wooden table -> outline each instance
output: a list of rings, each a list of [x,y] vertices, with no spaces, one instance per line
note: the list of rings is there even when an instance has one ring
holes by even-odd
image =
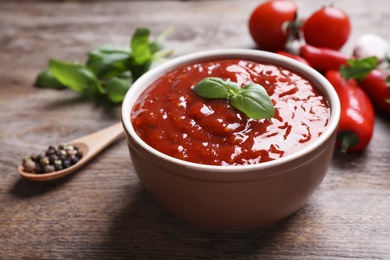
[[[0,259],[273,259],[390,259],[390,117],[378,112],[372,143],[364,153],[342,154],[336,151],[326,179],[304,207],[287,219],[271,227],[245,232],[231,232],[211,231],[189,225],[163,211],[144,190],[134,172],[124,140],[118,141],[75,174],[60,180],[44,183],[34,183],[20,178],[15,169],[25,155],[45,149],[49,144],[57,144],[101,129],[118,121],[120,107],[89,102],[70,90],[57,91],[33,88],[33,83],[38,72],[46,68],[49,57],[68,61],[85,60],[85,53],[90,49],[106,43],[126,46],[133,31],[138,27],[151,28],[154,37],[170,26],[176,29],[165,44],[175,50],[175,56],[201,50],[223,48],[255,48],[247,30],[247,20],[250,13],[260,1],[146,1],[64,2],[0,1],[0,8]],[[343,51],[350,54],[354,41],[363,33],[374,32],[390,41],[390,2],[386,0],[341,0],[334,3],[349,13],[353,26],[352,36]],[[311,1],[296,0],[304,17],[329,1]]]

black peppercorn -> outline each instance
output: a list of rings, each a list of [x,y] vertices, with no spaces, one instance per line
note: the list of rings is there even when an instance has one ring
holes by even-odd
[[[35,167],[35,168],[34,172],[40,174],[38,173],[42,173],[42,168],[40,164],[36,164]]]
[[[71,165],[72,165],[76,164],[79,160],[79,158],[77,157],[73,157],[69,160],[71,161]]]
[[[49,148],[46,152],[46,156],[49,156],[55,154],[55,149],[50,147]]]
[[[67,168],[71,166],[71,162],[70,159],[66,158],[67,159],[62,160],[62,164],[63,168]]]
[[[51,154],[49,157],[49,162],[52,166],[57,159],[58,161],[58,156],[54,154]]]

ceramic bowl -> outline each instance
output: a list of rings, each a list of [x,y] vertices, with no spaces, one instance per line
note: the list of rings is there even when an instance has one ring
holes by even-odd
[[[149,71],[136,81],[125,96],[122,107],[122,119],[127,139],[131,160],[142,185],[160,206],[175,216],[195,225],[213,229],[234,230],[261,228],[286,218],[303,206],[313,192],[322,182],[328,169],[334,150],[337,126],[339,121],[340,105],[338,97],[332,86],[322,75],[311,68],[297,61],[272,53],[255,50],[233,49],[207,51],[195,53],[175,58]],[[216,166],[193,163],[180,160],[164,154],[148,146],[135,132],[130,120],[130,116],[133,105],[142,92],[161,75],[181,65],[201,61],[226,58],[250,60],[261,63],[269,63],[283,67],[301,75],[313,83],[316,88],[328,99],[331,108],[330,119],[328,125],[319,138],[308,146],[293,154],[273,161],[261,163],[254,165],[230,166]]]

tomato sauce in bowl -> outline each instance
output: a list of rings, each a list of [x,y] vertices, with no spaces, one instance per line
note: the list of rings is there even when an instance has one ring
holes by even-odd
[[[167,155],[186,161],[210,165],[251,165],[274,160],[297,152],[316,140],[322,133],[328,124],[330,116],[330,106],[326,98],[306,79],[294,72],[279,66],[258,63],[247,60],[231,59],[224,60],[212,60],[183,65],[161,76],[142,93],[131,110],[131,122],[136,133],[142,140],[155,149]],[[232,107],[228,99],[205,99],[197,95],[192,89],[198,82],[207,77],[216,77],[236,82],[243,86],[253,82],[262,85],[267,91],[275,107],[275,117],[268,119],[255,119],[249,118],[243,113]]]

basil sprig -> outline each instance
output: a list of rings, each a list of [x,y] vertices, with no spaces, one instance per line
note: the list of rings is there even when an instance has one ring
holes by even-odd
[[[350,59],[347,61],[347,65],[342,65],[340,68],[340,74],[347,80],[353,78],[359,81],[363,80],[368,74],[378,66],[378,61],[377,57],[373,56],[365,58],[356,60],[354,59]]]
[[[347,61],[347,65],[343,65],[341,66],[339,71],[341,75],[342,76],[347,80],[352,79],[356,79],[357,81],[361,81],[365,79],[370,72],[377,68],[379,64],[379,59],[375,56],[365,58],[356,60],[354,59],[350,59]],[[390,65],[390,53],[389,51],[386,55],[386,60]],[[385,81],[390,84],[390,76],[388,76]],[[390,104],[390,99],[385,99],[385,102]],[[389,89],[390,92],[390,86],[388,89]]]
[[[171,55],[172,51],[164,49],[163,42],[165,38],[172,30],[167,30],[154,41],[149,41],[150,31],[145,28],[137,28],[133,34],[131,40],[130,45],[128,49],[110,45],[106,45],[92,49],[87,54],[88,58],[85,64],[73,63],[51,59],[49,62],[49,68],[38,75],[35,84],[37,87],[58,89],[69,88],[81,93],[93,100],[103,97],[114,103],[121,103],[127,91],[131,86],[133,82],[146,72],[152,67],[162,62]]]
[[[273,118],[275,111],[274,106],[268,94],[263,86],[253,83],[247,85],[241,88],[237,82],[225,81],[220,78],[213,77],[209,77],[203,79],[194,86],[193,90],[200,96],[207,99],[229,99],[232,106],[244,113],[249,117],[254,119],[267,118]]]

